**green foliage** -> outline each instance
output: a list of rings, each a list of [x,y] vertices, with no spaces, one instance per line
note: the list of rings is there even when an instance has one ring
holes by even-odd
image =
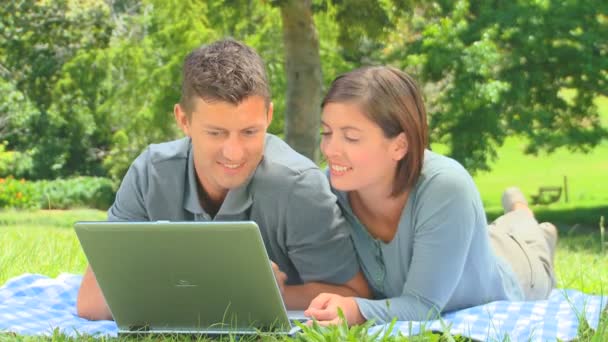
[[[343,55],[345,51],[338,48],[338,43],[340,31],[340,25],[335,19],[338,8],[328,3],[324,10],[316,13],[314,18],[319,36],[320,52],[323,74],[323,83],[327,88],[335,77],[354,68],[357,64],[353,62],[349,62]],[[323,90],[324,95],[327,90]]]
[[[100,164],[110,146],[110,142],[112,131],[112,116],[98,110],[107,99],[107,84],[105,83],[110,65],[103,59],[104,54],[97,50],[86,50],[76,54],[62,69],[62,75],[51,92],[55,100],[47,114],[49,122],[46,133],[43,137],[43,144],[37,144],[35,148],[38,164],[49,167],[51,171],[38,177],[51,178],[75,174],[88,175],[104,175],[105,171]]]
[[[82,175],[110,176],[115,180],[122,178],[130,162],[149,143],[171,139],[180,135],[172,117],[172,108],[180,97],[181,64],[186,54],[197,46],[225,36],[233,36],[256,48],[267,63],[275,110],[270,132],[281,135],[283,131],[287,84],[280,8],[287,0],[251,1],[247,0],[173,1],[148,0],[92,1],[59,0],[55,1],[15,0],[0,7],[0,140],[8,140],[7,149],[32,155],[32,165],[29,177],[38,179]],[[419,80],[426,93],[433,141],[447,145],[447,152],[460,161],[471,171],[488,169],[507,136],[519,134],[527,138],[526,152],[551,152],[560,146],[588,152],[608,135],[600,120],[594,100],[608,90],[608,49],[604,37],[608,36],[608,3],[600,0],[569,1],[563,0],[497,3],[474,0],[424,2],[411,0],[312,0],[311,4],[319,40],[324,85],[343,72],[362,65],[375,64],[393,64],[408,70]]]
[[[151,0],[138,2],[133,12],[115,12],[116,20],[121,23],[120,30],[115,30],[109,47],[102,52],[99,57],[100,64],[106,65],[107,76],[103,82],[104,93],[107,99],[97,108],[97,116],[110,118],[106,137],[109,147],[106,151],[104,164],[114,179],[121,179],[134,157],[148,144],[174,138],[178,135],[172,112],[174,104],[179,101],[182,62],[186,54],[203,43],[217,38],[213,31],[208,28],[205,19],[206,3],[198,1],[183,1],[171,2]]]
[[[433,140],[449,146],[451,155],[460,161],[471,171],[488,169],[490,161],[497,156],[496,150],[508,135],[521,134],[528,138],[527,152],[552,151],[562,146],[575,150],[589,151],[608,136],[608,131],[602,127],[594,99],[600,95],[606,95],[608,87],[608,45],[601,43],[608,34],[608,5],[605,1],[595,0],[580,1],[512,2],[495,3],[462,0],[454,2],[440,2],[419,12],[403,25],[413,30],[414,41],[392,46],[389,60],[418,71],[421,82],[435,85],[429,103]],[[565,88],[576,90],[572,101],[565,100],[560,92]]]
[[[98,174],[102,171],[94,166],[101,161],[90,153],[99,146],[90,133],[97,128],[90,119],[89,102],[95,103],[97,98],[89,95],[97,86],[96,82],[79,82],[89,74],[89,65],[76,72],[63,70],[77,54],[86,54],[107,44],[111,28],[107,6],[101,1],[76,2],[67,0],[49,1],[21,0],[8,2],[0,8],[0,31],[2,35],[0,42],[0,63],[3,67],[3,79],[10,80],[35,108],[36,115],[31,115],[31,108],[12,108],[11,114],[28,118],[15,127],[27,132],[27,136],[10,136],[10,146],[24,150],[31,150],[33,159],[32,177],[47,178],[76,173]]]
[[[107,178],[95,177],[78,177],[67,179],[59,179],[51,181],[44,180],[35,182],[34,186],[39,197],[38,208],[51,209],[67,209],[80,207],[87,208],[102,209],[104,210],[109,208],[114,200],[115,192],[113,182]]]
[[[22,179],[19,180],[15,179],[11,176],[4,178],[0,178],[0,208],[18,208],[23,209],[36,207],[38,203],[37,198],[37,194],[33,184]]]
[[[66,0],[45,1],[27,0],[18,0],[5,3],[0,9],[0,31],[3,39],[0,40],[0,60],[8,79],[14,80],[19,90],[26,94],[42,113],[50,107],[53,99],[49,96],[62,67],[78,50],[89,49],[107,38],[108,28],[107,24],[108,20],[101,1],[92,1],[78,5],[74,2]]]
[[[27,178],[31,174],[32,164],[32,160],[31,156],[27,153],[23,153],[18,151],[6,151],[7,141],[3,141],[5,142],[0,142],[0,177],[5,177],[12,176],[16,178]]]
[[[382,51],[390,33],[396,28],[400,17],[407,16],[414,10],[416,5],[424,2],[412,0],[321,0],[314,3],[313,7],[317,13],[329,12],[337,34],[337,39],[329,42],[340,52],[343,59],[356,65],[377,64],[383,62]],[[321,30],[322,26],[317,23],[317,29]]]
[[[14,82],[0,77],[0,141],[11,142],[8,148],[11,149],[22,144],[23,146],[26,141],[29,131],[28,123],[34,117],[40,113],[31,102],[27,96],[16,88]],[[0,75],[2,75],[2,66],[0,63]]]
[[[90,177],[79,177],[67,179],[59,179],[51,181],[42,180],[33,182],[22,179],[18,180],[10,176],[6,178],[0,178],[0,208],[14,208],[23,209],[32,208],[55,209],[67,209],[81,207],[100,209],[108,209],[113,202],[115,194],[114,185],[108,178]]]

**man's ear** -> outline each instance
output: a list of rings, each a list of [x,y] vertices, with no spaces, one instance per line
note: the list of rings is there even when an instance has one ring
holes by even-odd
[[[267,127],[269,127],[272,121],[273,115],[273,104],[274,103],[270,102],[268,107],[267,116]]]
[[[186,113],[183,109],[179,103],[174,105],[174,116],[177,124],[179,128],[183,131],[186,136],[190,136],[189,129],[189,119]]]
[[[395,161],[399,161],[403,159],[407,154],[408,150],[408,142],[406,136],[404,132],[401,132],[398,136],[394,138],[391,148],[391,153],[392,157]]]

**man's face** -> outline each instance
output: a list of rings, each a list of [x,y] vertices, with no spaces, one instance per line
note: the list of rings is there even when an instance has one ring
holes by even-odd
[[[198,179],[208,195],[214,201],[223,200],[229,190],[243,185],[254,171],[261,160],[263,155],[266,131],[272,118],[272,103],[268,108],[263,98],[259,96],[250,96],[237,105],[221,101],[207,102],[200,98],[196,98],[194,102],[194,109],[189,118],[179,103],[175,107],[175,117],[182,131],[192,139],[194,158],[194,163]]]

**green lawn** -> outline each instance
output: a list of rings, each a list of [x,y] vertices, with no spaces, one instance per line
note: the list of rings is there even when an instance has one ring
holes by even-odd
[[[0,254],[0,285],[10,278],[25,273],[39,273],[54,277],[62,272],[77,273],[82,273],[86,264],[86,259],[81,249],[72,227],[74,222],[81,220],[102,220],[106,218],[105,212],[96,210],[80,209],[82,210],[54,211],[18,211],[10,210],[0,211],[0,244],[2,248]]]
[[[517,138],[509,138],[499,152],[499,160],[492,164],[491,172],[481,172],[474,177],[487,208],[499,207],[502,190],[511,185],[518,185],[526,195],[536,194],[540,186],[563,186],[565,177],[567,178],[568,190],[568,203],[565,202],[564,192],[558,206],[608,206],[608,182],[604,180],[608,174],[608,141],[604,142],[588,154],[572,153],[563,147],[550,155],[544,154],[536,156],[523,154],[524,140]]]
[[[8,279],[26,273],[39,273],[54,277],[63,272],[82,273],[86,264],[86,260],[80,248],[72,227],[74,222],[80,220],[100,220],[105,218],[105,212],[92,210],[46,211],[22,211],[6,210],[0,212],[0,266],[0,285],[4,284]],[[588,293],[603,294],[607,292],[608,270],[608,250],[600,254],[599,229],[593,230],[583,227],[563,230],[556,257],[556,270],[558,278],[558,287],[578,289]],[[324,340],[334,341],[347,340],[355,341],[366,335],[364,330],[335,329],[323,332]],[[0,334],[0,341],[38,340],[38,338],[25,338],[18,336]],[[429,332],[422,340],[428,341],[437,340],[437,336],[432,336]],[[308,331],[311,341],[318,341],[314,337],[319,331]],[[55,336],[52,340],[64,341],[66,336]],[[601,336],[606,336],[608,323],[602,325],[604,332]]]
[[[2,249],[0,256],[0,285],[8,279],[24,273],[39,273],[54,277],[62,272],[82,273],[87,263],[72,228],[74,222],[80,220],[105,220],[105,212],[94,210],[42,211],[22,211],[6,210],[0,212],[0,245]],[[556,259],[556,268],[559,280],[559,287],[576,288],[588,293],[608,293],[608,244],[603,254],[601,252],[600,230],[582,227],[565,228],[561,233]]]

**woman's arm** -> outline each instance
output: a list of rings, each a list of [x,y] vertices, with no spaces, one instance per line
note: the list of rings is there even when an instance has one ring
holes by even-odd
[[[378,323],[389,322],[394,318],[406,321],[416,321],[432,319],[438,316],[452,296],[461,279],[471,248],[471,243],[475,229],[485,229],[485,216],[479,214],[483,211],[477,190],[470,176],[463,169],[456,172],[439,172],[432,175],[418,189],[412,214],[415,215],[414,241],[400,241],[400,243],[413,243],[413,253],[401,294],[392,298],[377,300],[353,298],[347,301],[333,296],[328,300],[309,308],[308,313],[313,317],[319,317],[334,319],[336,314],[330,311],[341,305],[352,308],[351,303],[356,302],[356,309],[365,320],[373,319]],[[357,316],[354,309],[344,315]],[[394,260],[393,266],[400,264],[401,260]],[[391,265],[386,265],[388,273]]]

